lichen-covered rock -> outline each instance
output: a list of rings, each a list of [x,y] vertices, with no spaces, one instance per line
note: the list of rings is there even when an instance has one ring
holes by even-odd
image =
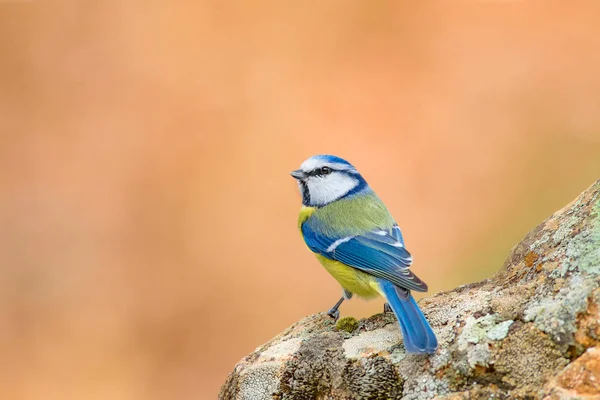
[[[589,399],[596,398],[600,398],[600,349],[596,348],[589,348],[586,352],[578,358],[557,375],[552,381],[550,393],[545,399],[567,399],[584,398]]]
[[[575,399],[600,399],[600,180],[569,205],[556,213],[532,231],[512,250],[503,267],[493,278],[424,299],[419,303],[438,336],[440,346],[436,353],[428,356],[407,354],[402,343],[402,337],[393,315],[384,313],[359,321],[348,319],[337,325],[324,313],[313,315],[298,322],[239,362],[221,389],[220,399],[413,399],[537,399],[552,400]]]

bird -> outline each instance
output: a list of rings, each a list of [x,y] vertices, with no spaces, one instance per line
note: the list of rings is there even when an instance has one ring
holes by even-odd
[[[344,300],[349,300],[354,295],[367,300],[381,295],[387,302],[384,307],[384,311],[392,310],[400,325],[405,348],[408,353],[427,354],[434,353],[438,346],[436,335],[410,292],[427,292],[428,286],[410,270],[413,257],[406,248],[401,230],[384,204],[353,165],[337,156],[323,154],[313,156],[305,160],[298,169],[289,173],[297,182],[302,198],[302,205],[298,219],[298,227],[305,243],[325,269],[342,285],[342,297],[327,313],[337,321],[339,317],[339,308]]]

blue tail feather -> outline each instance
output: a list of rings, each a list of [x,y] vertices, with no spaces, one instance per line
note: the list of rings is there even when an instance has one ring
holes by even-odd
[[[407,352],[412,353],[434,353],[438,345],[436,336],[425,317],[412,296],[409,292],[403,293],[401,297],[395,285],[385,280],[379,279],[380,286],[386,298],[398,320],[401,328],[405,346]]]

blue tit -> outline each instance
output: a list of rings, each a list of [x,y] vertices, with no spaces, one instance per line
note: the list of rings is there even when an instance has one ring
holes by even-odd
[[[327,314],[337,319],[339,305],[354,294],[362,298],[369,299],[380,295],[384,297],[398,319],[407,352],[416,353],[434,353],[437,347],[437,338],[410,291],[427,292],[427,285],[411,271],[412,257],[405,247],[401,231],[386,207],[355,168],[348,162],[333,155],[316,155],[304,161],[299,169],[290,173],[299,185],[303,205],[299,214],[298,225],[305,243],[323,266],[343,287],[343,296]]]

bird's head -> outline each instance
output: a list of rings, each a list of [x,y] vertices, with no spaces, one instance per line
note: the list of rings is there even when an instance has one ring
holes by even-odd
[[[368,185],[357,170],[350,163],[343,159],[332,155],[317,155],[309,158],[303,162],[299,169],[291,172],[291,175],[297,180],[302,196],[303,205],[307,206],[316,207],[324,206],[335,201],[358,193],[368,189]]]

